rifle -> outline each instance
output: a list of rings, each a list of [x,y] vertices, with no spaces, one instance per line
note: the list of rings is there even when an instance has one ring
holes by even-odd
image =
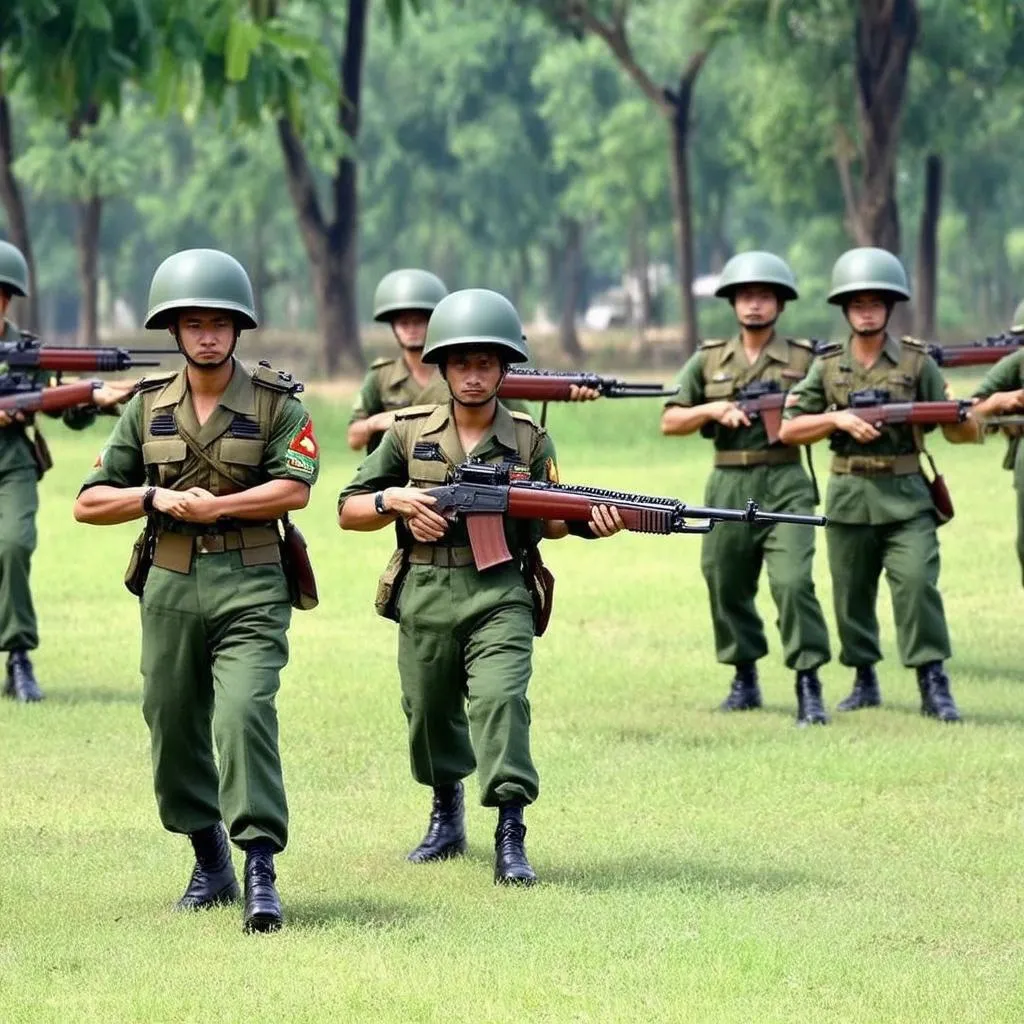
[[[734,403],[751,419],[760,418],[764,426],[767,438],[770,443],[776,443],[779,439],[779,433],[782,421],[782,412],[787,395],[777,381],[755,381],[746,385],[737,392]]]
[[[178,349],[130,349],[122,347],[66,347],[41,345],[37,337],[28,332],[22,331],[20,340],[0,343],[0,363],[6,364],[7,372],[51,371],[57,374],[64,372],[120,372],[139,367],[156,367],[160,365],[160,359],[137,359],[136,356],[161,356],[178,353]]]
[[[562,485],[543,482],[514,480],[507,465],[467,461],[455,468],[450,483],[426,492],[436,499],[434,510],[450,519],[464,517],[477,570],[482,570],[512,561],[504,535],[503,518],[563,520],[573,522],[589,522],[595,506],[604,505],[617,508],[627,529],[634,532],[657,534],[688,533],[708,534],[718,522],[733,522],[759,526],[786,523],[821,527],[828,524],[824,516],[763,512],[752,499],[743,509],[690,506],[674,498],[654,497],[585,486]]]
[[[19,376],[1,376],[0,381],[0,411],[9,414],[58,413],[75,406],[90,403],[94,390],[102,386],[102,380],[83,380],[70,384],[41,388],[30,378]]]
[[[923,425],[958,424],[966,420],[973,406],[971,400],[889,402],[889,391],[872,388],[852,393],[848,410],[864,420],[873,423]]]
[[[572,385],[598,390],[603,397],[612,398],[669,397],[678,393],[679,387],[669,389],[658,383],[628,382],[587,372],[520,368],[510,370],[504,378],[498,390],[498,398],[539,401],[568,401]]]
[[[941,367],[959,367],[994,364],[1004,357],[1013,353],[1024,343],[1024,334],[1007,332],[978,341],[957,345],[945,346],[929,342],[926,346],[928,353]]]

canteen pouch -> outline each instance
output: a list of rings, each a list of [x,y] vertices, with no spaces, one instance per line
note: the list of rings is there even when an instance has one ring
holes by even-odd
[[[280,543],[281,565],[287,581],[291,606],[299,610],[311,610],[317,607],[319,602],[318,593],[314,572],[309,558],[307,545],[302,534],[287,515],[283,519],[283,537]]]
[[[929,465],[932,474],[931,478],[925,477],[925,481],[929,491],[936,517],[938,526],[946,524],[954,518],[955,512],[950,492],[942,474],[939,473],[933,458],[925,446],[923,438],[923,431],[915,426],[914,433],[915,439],[919,454],[923,454]]]
[[[533,604],[534,635],[539,638],[546,632],[552,612],[555,577],[543,563],[538,547],[534,546],[527,549],[523,565],[524,577],[532,598]]]
[[[30,438],[26,435],[35,467],[37,480],[41,480],[47,471],[53,467],[54,463],[48,445],[38,427],[33,426]]]
[[[156,534],[152,518],[150,517],[144,530],[139,536],[134,543],[126,573],[124,579],[124,583],[129,592],[141,599],[150,569],[153,563]]]
[[[395,622],[399,621],[397,606],[401,588],[408,571],[409,565],[404,548],[398,548],[393,553],[384,571],[380,577],[378,583],[374,605],[377,614]]]

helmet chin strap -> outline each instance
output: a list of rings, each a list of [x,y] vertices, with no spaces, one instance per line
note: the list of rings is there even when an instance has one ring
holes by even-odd
[[[752,323],[746,323],[741,320],[737,320],[740,326],[748,330],[764,330],[774,327],[778,320],[778,315],[768,320]]]

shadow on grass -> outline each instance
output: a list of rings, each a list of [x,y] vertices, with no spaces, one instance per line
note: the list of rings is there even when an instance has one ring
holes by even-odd
[[[406,926],[424,914],[420,908],[411,905],[373,899],[327,900],[321,901],[301,900],[289,900],[285,909],[288,924],[295,927],[314,928],[332,924],[342,923],[368,929],[384,929]]]
[[[970,709],[965,709],[961,700],[957,702],[964,724],[988,727],[1024,727],[1024,715],[1011,712]],[[958,723],[942,723],[921,715],[919,704],[887,704],[880,711],[889,712],[933,722],[936,726],[953,725]]]
[[[141,692],[137,690],[120,690],[103,687],[91,687],[71,689],[48,689],[44,691],[46,698],[45,703],[71,706],[83,704],[128,704],[141,707],[142,699]]]
[[[568,868],[553,867],[542,871],[542,881],[548,884],[595,892],[623,889],[657,888],[670,885],[685,889],[728,891],[777,892],[803,886],[835,886],[835,879],[787,869],[767,868],[759,869],[741,868],[720,863],[663,857],[646,858],[639,857],[600,861]]]

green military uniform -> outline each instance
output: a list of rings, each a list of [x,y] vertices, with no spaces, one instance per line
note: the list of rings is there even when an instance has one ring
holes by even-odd
[[[143,709],[151,734],[155,791],[162,823],[169,831],[190,834],[224,820],[235,843],[265,840],[281,851],[288,840],[288,816],[280,763],[275,698],[288,653],[286,633],[292,616],[275,521],[221,520],[213,524],[188,523],[157,513],[154,558],[141,600]],[[252,374],[236,361],[230,383],[207,422],[199,424],[184,371],[147,382],[127,406],[82,490],[100,484],[132,488],[146,483],[176,490],[201,487],[216,495],[239,492],[273,479],[293,479],[312,486],[318,474],[318,452],[309,415],[295,396],[291,378],[262,366]]]
[[[0,651],[30,651],[38,646],[37,621],[29,584],[31,558],[37,543],[35,520],[38,509],[38,481],[44,469],[37,459],[29,431],[36,432],[35,425],[14,422],[0,429]],[[65,425],[76,430],[85,428],[95,420],[95,410],[79,406],[59,414]],[[0,320],[0,344],[12,344],[21,340],[21,333],[13,323]],[[35,374],[36,385],[43,388],[48,382],[48,373]]]
[[[991,368],[973,395],[980,400],[999,392],[1014,391],[1024,387],[1024,348],[1003,358]],[[1014,472],[1014,485],[1017,495],[1017,551],[1024,579],[1024,451],[1019,434],[1011,436],[1004,467]]]
[[[881,660],[876,609],[879,576],[884,569],[890,587],[901,660],[910,668],[949,658],[950,644],[938,583],[940,560],[933,501],[919,465],[919,442],[914,427],[888,424],[877,441],[861,445],[848,434],[837,430],[829,439],[833,453],[825,510],[830,524],[826,536],[843,665],[870,666]],[[888,391],[891,401],[945,401],[948,393],[940,370],[920,343],[888,337],[876,364],[866,369],[852,355],[849,341],[817,359],[806,378],[792,390],[784,414],[785,419],[849,407],[851,393],[874,388]]]
[[[814,547],[814,527],[784,524],[748,530],[713,530],[702,541],[702,568],[709,592],[718,661],[732,665],[754,663],[769,651],[762,622],[754,602],[762,565],[766,566],[772,595],[776,604],[786,666],[796,671],[815,669],[830,659],[827,628],[815,593],[812,575]],[[766,511],[811,514],[815,503],[812,484],[800,463],[800,449],[769,443],[762,420],[756,418],[749,427],[730,429],[709,422],[704,432],[715,441],[715,466],[705,488],[705,504],[726,507],[742,507],[751,497]],[[803,378],[814,356],[812,343],[772,336],[753,365],[748,362],[741,340],[706,341],[675,378],[680,392],[665,405],[691,407],[718,400],[733,400],[740,389],[753,381],[772,381],[786,391]]]
[[[479,573],[473,564],[464,525],[455,524],[439,545],[420,544],[408,539],[404,556],[409,564],[397,603],[402,704],[409,723],[409,746],[413,776],[421,783],[437,787],[456,782],[478,770],[482,804],[491,807],[511,802],[530,803],[537,797],[538,779],[529,750],[530,711],[526,693],[530,677],[533,633],[532,600],[518,564],[508,564]],[[362,463],[353,481],[339,495],[339,509],[350,496],[403,486],[431,487],[443,484],[452,468],[469,457],[489,462],[516,461],[528,468],[531,479],[548,480],[553,472],[555,452],[549,436],[528,417],[498,407],[491,433],[469,454],[462,450],[450,404],[402,410],[379,448]],[[508,525],[510,551],[521,553],[533,537],[520,525]],[[440,458],[418,458],[420,441]]]

